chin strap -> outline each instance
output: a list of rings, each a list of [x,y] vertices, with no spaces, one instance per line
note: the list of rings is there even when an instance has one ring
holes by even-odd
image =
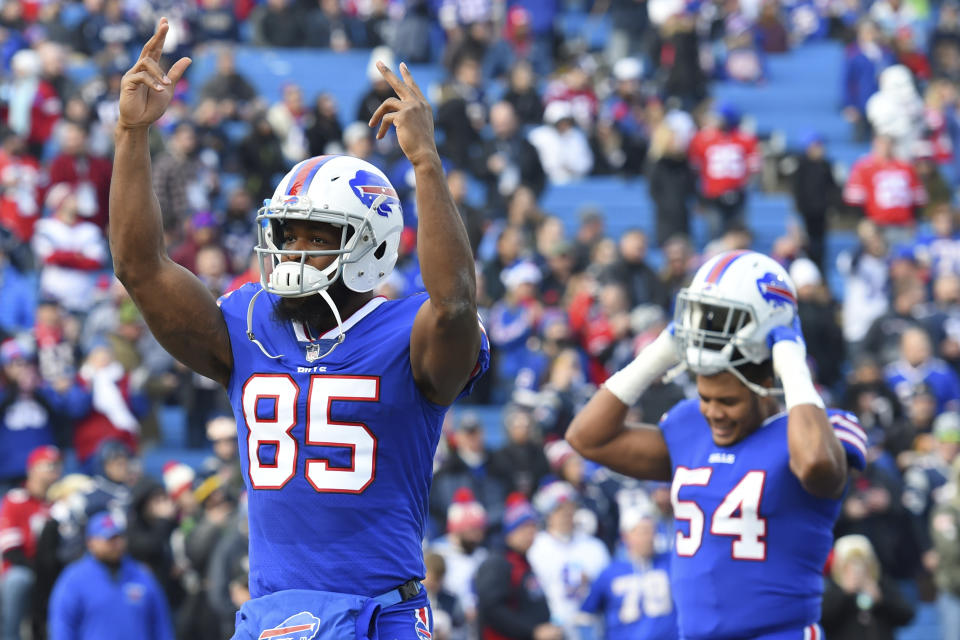
[[[246,334],[249,340],[258,346],[264,355],[271,359],[277,359],[283,357],[283,355],[271,355],[254,335],[252,327],[252,321],[254,306],[256,300],[264,291],[263,287],[260,290],[256,292],[249,302],[247,312],[247,329]]]
[[[341,316],[335,304],[326,289],[321,289],[318,293],[328,305],[332,311],[337,323],[338,331],[334,344],[322,355],[316,359],[322,359],[331,354],[335,348],[344,342],[345,338]],[[249,302],[247,312],[247,329],[246,334],[249,340],[258,346],[258,347],[265,356],[271,359],[278,359],[284,357],[283,354],[275,355],[271,355],[256,337],[253,331],[253,312],[256,299],[266,290],[262,288],[256,292]]]
[[[728,371],[744,384],[749,389],[756,394],[762,397],[780,396],[784,395],[784,389],[775,387],[770,388],[761,386],[748,380],[734,367],[728,367],[723,370]],[[665,384],[670,383],[686,371],[692,371],[686,361],[682,361],[677,365],[672,368],[663,376],[662,381]]]
[[[781,396],[785,394],[782,388],[774,387],[764,387],[748,380],[735,368],[729,366],[726,370],[733,374],[736,377],[749,389],[756,394],[765,398],[775,396]]]

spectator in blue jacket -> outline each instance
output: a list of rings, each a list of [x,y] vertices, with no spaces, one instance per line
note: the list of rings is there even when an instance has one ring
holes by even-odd
[[[899,396],[904,405],[908,406],[916,388],[922,383],[930,387],[936,399],[936,414],[946,410],[953,411],[960,409],[960,378],[944,361],[934,356],[929,336],[924,329],[917,327],[905,329],[901,337],[900,348],[901,357],[886,368],[886,384]]]
[[[4,491],[20,483],[25,477],[28,454],[39,446],[54,444],[63,434],[59,433],[73,421],[87,414],[91,406],[90,392],[69,378],[59,379],[52,384],[42,381],[37,371],[32,345],[22,340],[10,339],[0,344],[0,452],[0,490]]]
[[[48,625],[50,640],[127,640],[134,638],[145,640],[173,640],[174,634],[167,603],[160,587],[149,571],[127,555],[124,523],[110,512],[101,512],[90,519],[87,528],[87,546],[89,553],[66,568],[55,584],[50,603]]]

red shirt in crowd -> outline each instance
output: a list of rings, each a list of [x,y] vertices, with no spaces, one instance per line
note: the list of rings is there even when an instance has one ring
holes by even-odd
[[[895,159],[885,159],[872,154],[861,159],[855,163],[844,189],[843,198],[848,204],[863,208],[866,216],[880,225],[909,225],[914,223],[914,208],[926,204],[927,196],[925,190],[912,166],[905,162]]]
[[[0,552],[4,555],[16,549],[22,549],[26,559],[32,560],[36,553],[37,538],[49,514],[49,505],[45,501],[31,496],[25,489],[17,488],[9,491],[0,505]],[[5,572],[11,563],[4,558],[1,569]]]
[[[761,158],[755,137],[739,130],[729,131],[711,128],[699,131],[691,141],[689,148],[690,162],[699,173],[702,195],[707,198],[715,198],[729,192],[743,189],[747,184],[752,174],[759,172],[761,165]]]
[[[109,188],[112,172],[112,162],[108,159],[91,155],[84,155],[76,156],[65,154],[60,154],[51,161],[48,171],[49,175],[48,183],[52,185],[60,183],[67,183],[79,191],[89,189],[96,206],[91,216],[83,218],[98,225],[102,230],[106,230],[108,215]]]
[[[33,234],[34,226],[40,215],[40,186],[42,171],[39,162],[30,155],[14,155],[0,149],[0,184],[3,188],[0,198],[0,225],[14,233],[22,242],[29,242]]]

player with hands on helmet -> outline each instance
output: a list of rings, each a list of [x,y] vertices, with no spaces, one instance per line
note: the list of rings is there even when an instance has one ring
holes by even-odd
[[[867,438],[852,414],[825,408],[812,383],[797,314],[795,287],[784,269],[770,257],[751,251],[732,251],[711,258],[697,271],[689,286],[678,293],[674,321],[628,365],[610,377],[572,421],[565,438],[584,456],[634,478],[671,481],[675,534],[672,577],[681,635],[691,640],[750,638],[761,640],[820,639],[821,568],[827,557],[849,467],[864,468]],[[666,372],[685,368],[696,376],[698,398],[681,401],[663,416],[658,426],[627,423],[628,413],[651,383]],[[783,394],[787,411],[782,410],[778,394]]]
[[[369,123],[382,136],[392,126],[416,176],[418,254],[426,293],[391,301],[373,292],[389,276],[397,260],[403,217],[398,194],[380,169],[360,159],[341,155],[312,157],[292,167],[257,213],[257,255],[262,279],[215,299],[198,279],[167,256],[159,208],[151,180],[148,127],[163,114],[190,60],[183,57],[164,74],[159,62],[169,25],[164,18],[122,83],[110,199],[110,237],[115,270],[159,342],[183,364],[225,386],[236,418],[240,461],[248,497],[250,600],[239,610],[234,640],[302,636],[320,640],[367,640],[371,637],[417,640],[431,636],[430,604],[420,582],[425,573],[422,549],[434,455],[447,408],[468,392],[489,365],[489,346],[477,316],[475,267],[467,235],[448,188],[434,140],[432,109],[404,64],[399,77],[380,63],[378,69],[397,96],[384,101]]]

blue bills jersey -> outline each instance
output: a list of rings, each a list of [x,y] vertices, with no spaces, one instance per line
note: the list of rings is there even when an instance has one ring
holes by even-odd
[[[675,640],[679,637],[669,578],[670,558],[666,553],[655,557],[644,566],[627,560],[615,560],[595,580],[587,597],[581,607],[584,612],[603,615],[606,640]]]
[[[253,333],[275,359],[266,356],[247,336],[247,303],[262,286],[250,283],[218,301],[230,334],[234,365],[227,389],[238,424],[239,454],[248,491],[250,590],[253,598],[288,589],[320,590],[368,596],[380,595],[424,574],[422,549],[434,455],[447,407],[429,402],[416,387],[410,363],[410,336],[415,316],[428,296],[419,295],[399,300],[374,299],[344,321],[345,340],[329,353],[338,329],[316,337],[306,325],[277,322],[272,316],[277,297],[265,292],[256,300],[252,318]],[[464,395],[489,364],[489,345],[484,334],[478,361]]]
[[[673,472],[671,492],[676,536],[672,567],[672,583],[682,636],[688,640],[757,638],[814,624],[819,620],[822,589],[822,571],[832,544],[832,529],[840,509],[841,500],[816,498],[805,490],[790,469],[787,436],[787,415],[782,413],[767,419],[759,429],[729,448],[715,445],[697,399],[681,402],[663,417],[660,425],[669,450]],[[852,467],[865,468],[866,437],[852,414],[831,410],[827,413]]]

